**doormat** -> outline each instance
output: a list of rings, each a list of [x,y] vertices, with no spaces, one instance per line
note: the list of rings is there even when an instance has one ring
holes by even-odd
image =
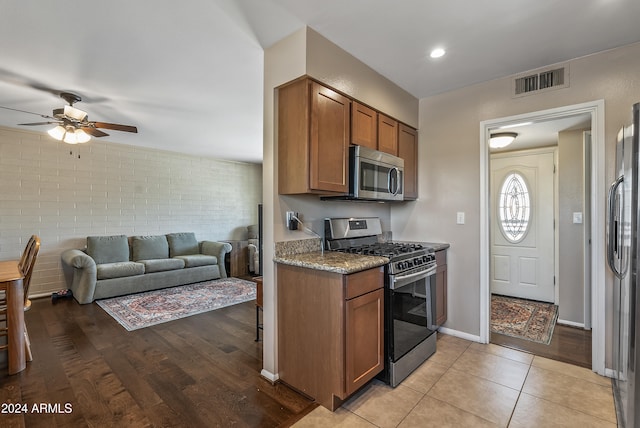
[[[491,295],[491,332],[531,341],[548,345],[551,340],[558,315],[558,306],[554,304],[522,299],[496,295]]]
[[[256,298],[256,286],[255,282],[234,278],[220,279],[123,296],[99,300],[95,302],[127,330],[131,331],[175,320],[197,314],[252,300]]]

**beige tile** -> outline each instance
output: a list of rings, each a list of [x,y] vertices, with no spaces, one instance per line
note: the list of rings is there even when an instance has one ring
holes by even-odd
[[[437,342],[437,347],[436,352],[428,359],[431,361],[445,366],[450,367],[455,361],[469,346],[472,342],[452,336],[439,334]]]
[[[616,424],[586,414],[524,393],[521,393],[509,426],[511,428],[563,427],[570,428],[578,427],[583,428],[615,428]]]
[[[408,377],[402,382],[403,386],[408,387],[424,394],[436,383],[448,368],[448,367],[434,362],[429,359],[426,361],[419,367]]]
[[[534,355],[529,353],[520,351],[491,343],[487,344],[473,343],[468,348],[472,350],[490,353],[496,355],[526,364],[531,364],[534,358]]]
[[[555,371],[547,370],[532,365],[523,388],[523,392],[546,400],[596,417],[611,422],[616,422],[616,417],[611,386],[604,386]]]
[[[388,427],[396,427],[418,402],[421,398],[425,395],[401,384],[393,388],[379,381],[375,380],[366,386],[353,397],[343,404],[343,408],[348,410],[379,427],[383,428]]]
[[[519,392],[515,390],[452,368],[450,368],[431,389],[426,396],[438,399],[501,426],[506,426],[517,399]]]
[[[319,406],[292,426],[296,428],[324,428],[328,427],[361,428],[372,428],[376,426],[343,408],[340,408],[333,412],[321,406]]]
[[[533,366],[560,373],[598,384],[604,386],[611,386],[611,379],[603,376],[601,376],[589,369],[558,361],[536,356],[533,361]]]
[[[459,370],[490,381],[518,390],[522,388],[530,366],[528,364],[522,363],[489,353],[475,351],[468,348],[456,361],[452,366],[453,369]]]
[[[402,422],[398,428],[427,428],[432,427],[445,428],[449,427],[456,428],[465,427],[484,428],[499,427],[499,425],[490,422],[477,416],[434,398],[427,396],[422,399]]]

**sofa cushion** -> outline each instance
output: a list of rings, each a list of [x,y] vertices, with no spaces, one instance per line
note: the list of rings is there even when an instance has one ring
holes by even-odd
[[[154,235],[152,236],[134,236],[131,238],[132,254],[132,260],[136,261],[158,259],[169,259],[169,248],[166,236],[162,235]]]
[[[145,274],[145,266],[141,263],[126,261],[128,262],[104,263],[96,265],[97,273],[97,279],[99,280],[117,278],[139,275]]]
[[[138,262],[143,264],[145,267],[145,273],[149,273],[165,271],[172,270],[182,269],[186,266],[184,260],[177,258],[171,259],[167,258],[165,259],[161,259],[139,260]]]
[[[202,266],[211,265],[217,265],[217,257],[208,255],[197,254],[188,255],[176,256],[175,258],[179,259],[184,260],[185,266],[186,268]]]
[[[200,253],[198,240],[197,241],[194,233],[189,232],[185,233],[174,233],[166,235],[169,246],[169,256],[172,257],[184,255],[198,254]]]
[[[94,259],[95,263],[98,264],[124,262],[129,261],[129,247],[127,237],[126,235],[116,235],[112,236],[91,236],[87,237],[87,254]]]

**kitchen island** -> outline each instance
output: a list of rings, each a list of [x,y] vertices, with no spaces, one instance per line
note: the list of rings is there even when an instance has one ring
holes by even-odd
[[[335,410],[352,394],[376,376],[384,368],[384,305],[384,266],[389,260],[384,257],[355,255],[345,252],[313,252],[278,256],[274,259],[277,264],[278,363],[280,380],[315,400],[328,409]]]

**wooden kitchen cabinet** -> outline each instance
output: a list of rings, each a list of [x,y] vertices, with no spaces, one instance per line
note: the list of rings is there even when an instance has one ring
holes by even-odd
[[[378,113],[372,109],[355,101],[352,102],[351,127],[351,144],[363,146],[376,150],[378,147],[378,126],[377,119]]]
[[[320,404],[332,411],[339,407],[346,398],[369,381],[383,369],[384,313],[383,267],[375,268],[347,275],[281,264],[277,264],[278,363],[280,380],[314,399]]]
[[[398,122],[395,120],[381,113],[378,113],[378,150],[384,152],[397,156],[398,156]]]
[[[398,130],[398,156],[404,160],[404,200],[415,200],[418,196],[418,172],[417,168],[418,156],[418,134],[416,130],[400,122]]]
[[[435,252],[437,266],[436,271],[436,324],[439,326],[443,325],[447,319],[447,261],[446,256],[447,250],[443,249]]]
[[[278,193],[283,194],[322,194],[327,195],[348,193],[348,162],[351,115],[351,100],[344,96],[312,80],[304,78],[278,88]]]

